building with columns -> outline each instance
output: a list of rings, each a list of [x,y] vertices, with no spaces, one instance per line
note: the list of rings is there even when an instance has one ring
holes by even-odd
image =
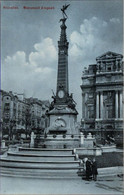
[[[112,52],[109,51],[102,55],[96,58],[96,64],[91,65],[90,64],[88,68],[89,69],[85,68],[84,69],[82,77],[82,83],[81,87],[82,91],[82,128],[85,133],[91,132],[92,133],[96,135],[100,138],[105,138],[106,140],[107,136],[110,136],[116,138],[122,138],[123,130],[123,61],[122,63],[123,55]]]

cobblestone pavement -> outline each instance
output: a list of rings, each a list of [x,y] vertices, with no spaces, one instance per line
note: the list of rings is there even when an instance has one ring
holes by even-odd
[[[80,195],[87,194],[111,194],[113,195],[118,194],[120,195],[124,193],[123,190],[123,179],[124,178],[115,176],[116,177],[107,177],[101,178],[97,181],[87,181],[79,179],[57,179],[59,180],[53,179],[55,180],[49,179],[27,179],[12,177],[1,177],[0,182],[1,186],[0,190],[0,194],[13,194],[11,195],[18,194],[34,194],[32,195],[39,194],[66,194],[70,194],[68,195],[74,194],[78,195],[79,193]]]

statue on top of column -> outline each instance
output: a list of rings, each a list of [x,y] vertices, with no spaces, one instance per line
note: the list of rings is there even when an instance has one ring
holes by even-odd
[[[66,13],[65,14],[65,10],[69,7],[70,4],[66,5],[67,4],[63,5],[63,7],[61,9],[63,15],[63,19],[67,18],[65,19],[69,18],[68,17]]]

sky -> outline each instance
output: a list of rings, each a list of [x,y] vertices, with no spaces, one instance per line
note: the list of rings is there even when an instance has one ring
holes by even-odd
[[[74,99],[77,103],[76,107],[79,114],[78,117],[78,121],[80,121],[82,114],[82,100],[80,84],[82,83],[81,78],[83,69],[89,65],[96,63],[96,58],[108,51],[110,51],[122,54],[123,50],[122,46],[123,40],[123,0],[84,0],[80,1],[76,0],[66,1],[63,0],[59,1],[52,0],[36,1],[11,1],[2,1],[1,4],[1,89],[8,91],[12,91],[18,93],[24,93],[26,97],[36,97],[42,100],[51,100],[52,93],[51,88],[56,94],[58,56],[58,43],[60,36],[60,25],[59,21],[62,17],[61,9],[64,4],[70,4],[66,12],[68,16],[68,19],[66,23],[67,27],[67,38],[69,42],[69,54],[68,58],[69,74],[69,92],[73,94]],[[29,7],[51,7],[54,9],[24,9],[24,6]],[[18,9],[9,8],[16,6]]]

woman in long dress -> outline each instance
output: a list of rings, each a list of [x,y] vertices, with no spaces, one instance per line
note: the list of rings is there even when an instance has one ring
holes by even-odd
[[[97,179],[98,172],[97,169],[97,163],[94,157],[92,165],[92,170],[93,180],[96,181]]]

